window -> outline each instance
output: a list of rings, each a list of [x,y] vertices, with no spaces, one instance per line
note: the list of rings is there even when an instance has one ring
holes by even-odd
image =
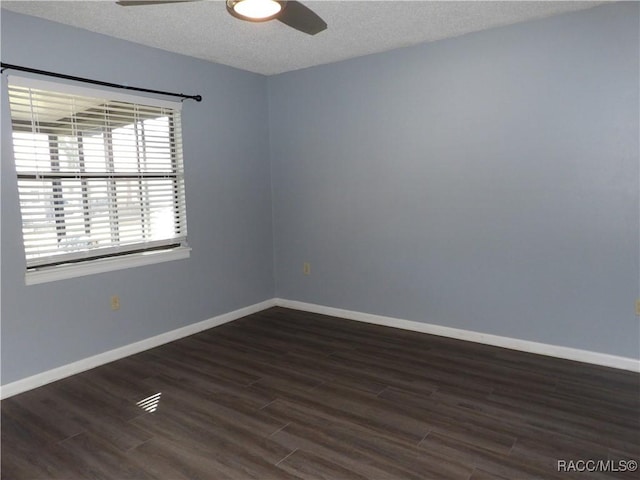
[[[184,177],[181,140],[180,104],[11,76],[9,80],[9,92],[14,148],[28,284],[180,258],[188,257]]]

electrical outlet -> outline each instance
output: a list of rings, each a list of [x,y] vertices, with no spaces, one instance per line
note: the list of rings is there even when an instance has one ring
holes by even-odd
[[[640,316],[640,299],[637,299],[635,303],[635,312],[637,316]]]
[[[111,295],[110,301],[111,309],[115,311],[120,309],[120,299],[118,295],[113,295],[112,297]]]
[[[310,263],[306,262],[303,265],[303,274],[306,275],[310,275],[311,273],[311,267]]]

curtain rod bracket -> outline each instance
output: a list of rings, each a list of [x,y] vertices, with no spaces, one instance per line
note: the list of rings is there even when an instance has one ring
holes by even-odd
[[[69,75],[15,65],[0,62],[0,73],[4,73],[5,70],[10,69],[48,76],[76,81],[109,87],[157,94],[178,97],[180,97],[182,102],[187,99],[194,100],[198,102],[202,101],[202,95],[187,95],[180,93],[175,93],[157,90],[129,86],[107,82]]]

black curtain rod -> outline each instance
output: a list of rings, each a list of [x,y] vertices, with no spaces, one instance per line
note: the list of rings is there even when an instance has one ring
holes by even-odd
[[[4,63],[0,63],[2,73],[5,69],[9,69],[44,75],[59,78],[71,80],[98,85],[129,90],[179,97],[183,99],[191,99],[201,103],[202,95],[187,95],[180,93],[175,93],[129,86],[101,81],[74,76],[47,71],[26,67]]]

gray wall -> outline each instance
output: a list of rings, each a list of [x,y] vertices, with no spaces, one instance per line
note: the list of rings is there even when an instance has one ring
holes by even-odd
[[[618,4],[268,78],[184,57],[14,13],[2,11],[2,61],[121,83],[204,95],[203,103],[184,102],[183,121],[191,259],[26,287],[19,210],[10,142],[10,121],[4,84],[2,90],[1,265],[3,384],[273,297],[279,297],[637,358],[639,323],[632,306],[639,293],[639,185],[638,4]],[[117,313],[109,310],[109,296],[119,293],[123,306]],[[312,263],[312,276],[302,276],[302,262]]]
[[[2,251],[2,380],[3,384],[273,297],[273,258],[266,77],[153,49],[30,17],[2,11],[2,62],[156,89],[204,95],[203,103],[183,102],[183,122],[189,240],[193,251],[190,259],[31,286],[24,286],[24,256],[21,241],[21,225],[11,146],[10,118],[4,82],[2,89]],[[117,313],[110,310],[109,296],[120,294],[122,307]]]
[[[615,4],[268,78],[274,211],[276,294],[283,298],[629,357],[639,358],[639,322],[633,311],[639,286],[639,4]],[[306,260],[312,264],[312,275],[303,277],[302,265]]]

